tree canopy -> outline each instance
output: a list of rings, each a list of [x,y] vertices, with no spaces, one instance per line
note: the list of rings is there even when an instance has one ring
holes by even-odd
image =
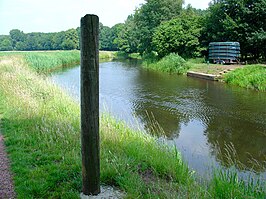
[[[200,50],[199,46],[200,46],[199,40],[201,28],[200,19],[198,15],[191,10],[187,10],[177,17],[169,21],[163,23],[158,27],[155,30],[153,34],[152,42],[154,46],[155,51],[158,53],[159,57],[163,57],[171,53],[177,53],[183,57],[188,57],[199,56],[200,54],[199,50]]]
[[[207,44],[212,41],[236,41],[240,42],[241,48],[241,54],[245,57],[250,56],[256,59],[261,56],[265,58],[266,50],[265,52],[266,34],[266,0],[216,0],[213,1],[208,10],[203,28],[203,42]]]
[[[128,53],[132,53],[137,52],[141,54],[155,53],[162,57],[172,53],[177,53],[184,57],[192,57],[205,55],[209,43],[217,41],[222,42],[231,41],[240,42],[242,58],[247,59],[266,59],[266,0],[212,0],[208,9],[203,10],[192,8],[190,4],[186,8],[182,8],[183,0],[145,0],[145,3],[135,10],[134,14],[130,14],[125,22],[117,24],[112,27],[107,27],[100,23],[100,50],[119,50]],[[0,50],[56,50],[63,49],[67,50],[74,49],[79,49],[80,28],[54,33],[26,33],[17,29],[11,30],[9,35],[0,35]]]
[[[152,38],[154,30],[163,22],[165,22],[177,16],[181,13],[183,1],[181,0],[146,0],[146,1],[145,5],[144,3],[141,8],[137,9],[134,15],[134,20],[136,27],[137,32],[135,34],[138,41],[139,41],[138,50],[140,53],[144,53],[144,52],[148,53],[152,51],[153,49],[152,42]]]

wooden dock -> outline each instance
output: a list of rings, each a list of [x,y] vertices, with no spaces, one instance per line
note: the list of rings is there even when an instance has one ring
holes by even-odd
[[[204,79],[208,80],[217,81],[221,78],[221,75],[216,75],[203,73],[191,71],[188,71],[187,74],[187,76],[192,77]]]

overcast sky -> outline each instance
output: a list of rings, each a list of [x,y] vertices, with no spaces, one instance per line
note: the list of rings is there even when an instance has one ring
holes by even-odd
[[[99,16],[101,22],[105,25],[110,27],[118,23],[123,23],[129,14],[133,14],[135,8],[144,2],[144,0],[0,0],[0,34],[9,34],[10,29],[19,29],[26,33],[33,32],[55,32],[78,27],[80,24],[80,18],[86,14],[95,14]],[[186,6],[189,2],[193,7],[203,9],[208,8],[208,3],[212,0],[186,0]]]

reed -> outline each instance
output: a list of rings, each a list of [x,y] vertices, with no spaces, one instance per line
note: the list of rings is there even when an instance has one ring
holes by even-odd
[[[63,68],[75,66],[80,64],[80,51],[76,50],[73,50],[69,51],[37,51],[25,52],[21,51],[13,52],[0,52],[0,56],[5,56],[12,55],[23,56],[28,66],[39,73],[47,73],[60,69],[60,70]],[[117,55],[117,53],[112,51],[100,51],[99,54],[99,59],[102,60],[110,60],[114,59]]]

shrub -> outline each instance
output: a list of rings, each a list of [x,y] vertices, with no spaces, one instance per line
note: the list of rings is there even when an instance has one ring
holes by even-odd
[[[159,71],[171,73],[183,74],[186,73],[189,68],[188,64],[186,62],[182,57],[177,54],[173,53],[171,53],[155,63],[150,63],[150,64],[146,62],[144,65],[145,68]]]

